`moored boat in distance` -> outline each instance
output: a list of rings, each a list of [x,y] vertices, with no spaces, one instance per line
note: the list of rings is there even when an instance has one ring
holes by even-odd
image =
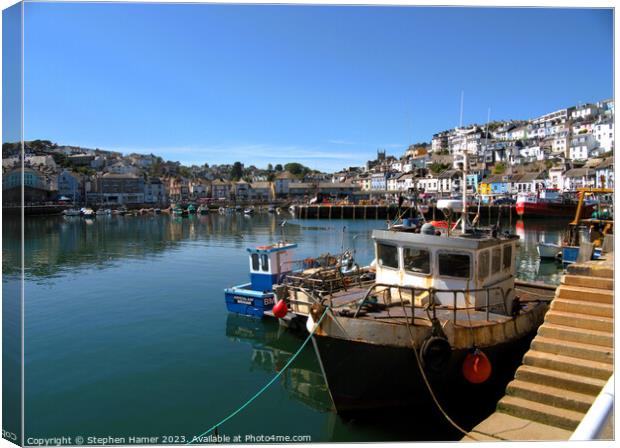
[[[562,246],[558,244],[539,242],[537,246],[537,250],[540,258],[557,259],[559,254],[562,252]]]
[[[86,218],[91,218],[95,217],[95,212],[92,208],[82,207],[84,208],[80,209],[81,215]]]
[[[70,209],[66,209],[62,211],[62,214],[65,216],[80,216],[81,213],[80,210],[79,210],[71,208]]]
[[[535,217],[539,218],[558,217],[570,217],[574,215],[577,207],[575,201],[564,195],[558,189],[545,189],[535,193],[531,192],[518,193],[515,208],[517,214],[522,217]]]
[[[177,204],[177,205],[172,206],[172,214],[175,216],[182,216],[184,213],[184,209],[183,211],[182,207]]]

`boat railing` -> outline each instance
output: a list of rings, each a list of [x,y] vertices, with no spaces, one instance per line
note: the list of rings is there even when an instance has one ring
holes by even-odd
[[[429,318],[428,320],[434,320],[436,317],[436,310],[451,310],[453,323],[456,325],[457,321],[458,312],[465,310],[486,311],[485,319],[489,321],[491,310],[496,308],[497,304],[491,304],[491,294],[498,291],[502,299],[502,308],[505,315],[510,315],[506,305],[506,297],[510,290],[497,286],[484,288],[468,289],[443,289],[416,287],[407,285],[398,285],[383,283],[373,283],[368,289],[365,295],[359,302],[353,317],[354,319],[358,317],[363,306],[369,303],[368,300],[378,288],[383,288],[379,293],[383,300],[383,305],[388,309],[393,305],[392,300],[392,290],[397,288],[399,299],[399,304],[404,308],[406,300],[402,296],[402,291],[407,291],[410,296],[409,305],[411,309],[411,314],[412,325],[415,325],[416,310],[425,310]],[[472,294],[478,293],[483,291],[486,300],[484,306],[457,306],[459,294],[464,296],[466,304],[469,302],[468,297]],[[437,294],[452,294],[452,305],[444,305],[437,298]],[[428,293],[428,303],[423,305],[416,305],[416,297],[424,293]],[[423,314],[417,317],[424,319]],[[432,318],[429,313],[433,314]]]
[[[385,310],[400,304],[406,315],[397,317],[408,317],[404,307],[408,305],[411,310],[411,324],[415,325],[415,318],[431,321],[436,320],[436,310],[447,310],[452,311],[452,320],[454,325],[458,325],[458,312],[472,310],[485,312],[485,320],[489,321],[492,310],[496,309],[497,304],[491,304],[491,295],[498,292],[502,299],[501,310],[506,315],[510,315],[506,305],[506,297],[510,290],[498,286],[474,289],[444,289],[426,288],[403,285],[397,285],[367,281],[360,283],[359,287],[367,289],[362,299],[357,299],[353,303],[357,302],[356,310],[352,315],[353,319],[359,317],[363,306],[371,303],[368,299],[374,295],[381,296]],[[301,300],[297,297],[287,299],[289,303],[299,306],[326,305],[335,310],[349,306],[351,302],[335,304],[332,291],[312,287],[308,288],[301,284],[287,283],[287,289],[301,293],[306,300]],[[485,295],[485,304],[481,306],[457,306],[459,295],[463,295],[466,299],[469,295],[483,291]],[[437,298],[437,294],[452,294],[452,305],[444,305]],[[417,305],[415,300],[418,294],[428,293],[428,303]],[[396,288],[399,301],[393,301],[392,292]],[[409,295],[410,300],[403,298],[403,290]],[[425,311],[427,318],[422,312],[416,315],[416,311]]]

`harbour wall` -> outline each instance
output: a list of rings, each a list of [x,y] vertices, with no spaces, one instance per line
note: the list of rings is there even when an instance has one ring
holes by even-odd
[[[404,218],[414,218],[417,214],[416,210],[412,207],[399,207],[396,205],[330,205],[332,204],[318,205],[315,204],[311,205],[296,205],[294,213],[296,218],[301,219],[370,219],[391,220],[399,217]],[[518,218],[513,205],[505,204],[507,205],[494,205],[480,206],[480,225],[490,225],[495,223],[500,216],[503,223],[507,220],[511,221]],[[432,205],[425,214],[425,218],[431,220],[441,220],[445,219],[443,212]],[[467,208],[471,216],[475,215],[478,211],[478,206],[471,206]]]

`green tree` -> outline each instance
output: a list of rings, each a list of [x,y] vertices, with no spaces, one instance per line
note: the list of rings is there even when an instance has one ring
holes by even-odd
[[[273,171],[273,166],[270,162],[267,166],[267,171],[271,171],[269,172]]]
[[[500,162],[496,164],[493,169],[493,174],[503,174],[506,170],[506,166],[504,162]]]
[[[231,180],[235,180],[236,181],[242,178],[243,174],[244,174],[243,165],[241,162],[237,161],[233,164],[230,174],[230,176]]]
[[[434,162],[429,167],[430,171],[437,174],[449,168],[450,166],[449,164]]]
[[[304,175],[311,171],[309,168],[301,164],[296,162],[285,164],[284,169],[289,172],[295,176],[299,177]]]
[[[274,169],[275,169],[276,172],[280,172],[283,171],[283,166],[280,164],[276,164]]]

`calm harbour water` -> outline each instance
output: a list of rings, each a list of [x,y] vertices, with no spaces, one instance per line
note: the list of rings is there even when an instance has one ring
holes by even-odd
[[[187,442],[242,404],[274,376],[303,341],[300,336],[281,330],[275,321],[250,319],[226,313],[222,289],[248,279],[247,247],[277,241],[281,236],[280,222],[286,218],[285,237],[299,244],[296,259],[341,251],[341,247],[355,249],[358,262],[367,263],[373,258],[370,236],[372,229],[385,227],[384,221],[294,220],[288,213],[280,216],[261,214],[251,217],[215,214],[185,218],[162,216],[98,217],[91,221],[80,218],[30,217],[25,222],[25,423],[26,437],[84,436],[158,436],[184,436]],[[343,420],[330,410],[330,401],[311,344],[272,387],[244,411],[218,429],[220,434],[310,435],[313,442],[343,441],[456,440],[461,437],[436,411],[427,409],[418,414],[378,415]],[[536,221],[517,224],[516,231],[522,238],[518,261],[519,278],[559,283],[560,272],[555,262],[539,263],[535,241],[557,242],[565,225]],[[3,278],[5,289],[16,276],[18,221],[6,216],[3,225]]]

